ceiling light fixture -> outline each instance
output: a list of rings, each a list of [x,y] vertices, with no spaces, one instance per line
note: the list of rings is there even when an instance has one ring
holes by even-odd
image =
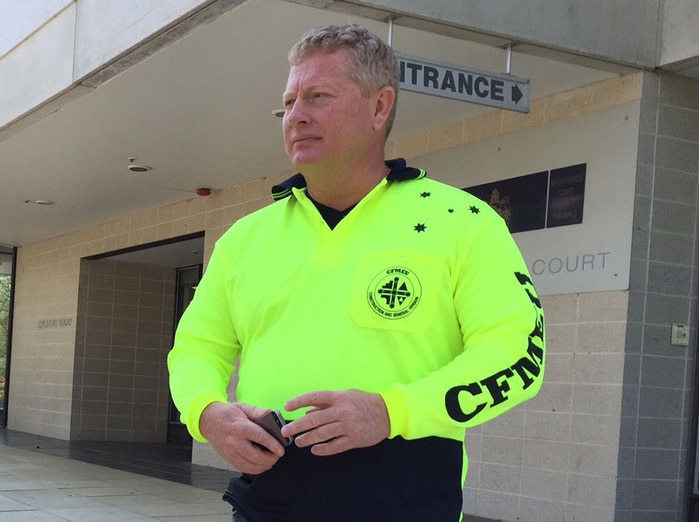
[[[272,115],[278,118],[283,118],[285,111],[285,109],[276,109],[272,111]]]
[[[152,170],[152,167],[146,165],[135,163],[137,159],[132,157],[128,158],[130,163],[127,167],[129,171],[137,173],[143,173]]]

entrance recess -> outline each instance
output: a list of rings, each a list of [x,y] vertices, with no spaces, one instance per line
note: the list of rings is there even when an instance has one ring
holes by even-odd
[[[75,349],[80,351],[83,363],[75,374],[72,427],[76,440],[121,442],[176,443],[181,447],[191,446],[191,440],[184,426],[180,425],[171,407],[166,362],[176,323],[189,302],[202,270],[204,233],[192,235],[83,259],[81,263],[81,294],[79,323],[84,329],[76,334],[84,342]]]

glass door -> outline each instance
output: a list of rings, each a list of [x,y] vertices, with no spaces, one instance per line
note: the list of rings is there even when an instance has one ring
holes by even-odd
[[[11,346],[13,290],[13,281],[15,250],[11,248],[0,246],[0,428],[5,428],[7,417],[6,413],[8,401],[9,371],[10,352]]]
[[[183,267],[177,268],[176,279],[175,327],[175,329],[186,308],[192,300],[198,284],[202,275],[202,265],[195,265],[193,266]],[[185,425],[180,422],[180,414],[170,399],[170,406],[167,441],[175,443],[191,443],[192,439],[187,430]]]

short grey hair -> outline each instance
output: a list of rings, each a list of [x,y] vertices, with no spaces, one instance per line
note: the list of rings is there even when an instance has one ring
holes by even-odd
[[[344,49],[348,50],[350,58],[346,71],[349,77],[359,85],[365,95],[369,95],[385,86],[390,86],[396,92],[396,101],[387,122],[386,137],[390,131],[394,120],[400,81],[399,63],[392,49],[377,36],[359,25],[352,24],[342,26],[332,25],[316,27],[304,34],[293,46],[289,52],[288,57],[290,65],[297,65],[305,59],[315,53],[329,53]]]

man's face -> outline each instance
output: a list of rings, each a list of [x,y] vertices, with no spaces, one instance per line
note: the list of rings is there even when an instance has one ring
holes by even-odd
[[[296,168],[302,172],[304,166],[319,166],[331,169],[337,166],[348,165],[352,158],[361,157],[371,142],[377,138],[373,125],[373,117],[375,110],[375,96],[364,96],[359,85],[347,76],[344,65],[347,58],[347,51],[342,50],[329,53],[314,53],[297,65],[291,67],[283,99],[285,110],[283,121],[284,142],[287,154]]]

